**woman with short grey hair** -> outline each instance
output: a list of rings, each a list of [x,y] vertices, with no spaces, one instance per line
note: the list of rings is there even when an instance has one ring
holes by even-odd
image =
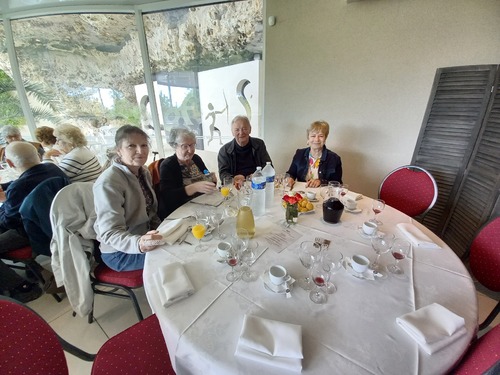
[[[169,144],[176,152],[171,156],[162,161],[160,165],[160,193],[158,198],[159,204],[159,216],[162,220],[179,207],[188,201],[197,196],[204,193],[211,193],[216,191],[217,180],[214,174],[210,174],[201,157],[195,154],[196,140],[196,135],[188,129],[180,128],[173,128],[169,135]]]

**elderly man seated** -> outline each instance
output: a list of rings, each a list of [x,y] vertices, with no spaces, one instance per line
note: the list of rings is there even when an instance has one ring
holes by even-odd
[[[10,167],[15,168],[21,173],[18,179],[8,184],[2,184],[0,190],[0,201],[4,202],[0,209],[0,252],[5,252],[30,245],[29,241],[25,233],[19,211],[20,207],[24,200],[32,190],[42,182],[51,177],[61,177],[66,178],[65,173],[55,165],[50,163],[42,164],[36,149],[31,143],[19,141],[13,141],[5,149],[6,161]]]
[[[17,127],[10,125],[6,125],[2,127],[0,131],[1,135],[6,141],[7,145],[15,141],[22,141],[27,142],[22,137],[20,131]],[[43,147],[40,143],[36,142],[29,142],[36,148],[41,161],[45,151]],[[6,145],[0,147],[0,160],[5,162],[5,153]]]

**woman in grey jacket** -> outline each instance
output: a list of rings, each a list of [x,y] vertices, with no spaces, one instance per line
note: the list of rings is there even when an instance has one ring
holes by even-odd
[[[162,236],[155,230],[160,222],[157,213],[157,200],[153,189],[151,176],[148,170],[144,166],[149,156],[149,142],[147,134],[139,128],[131,125],[124,125],[118,129],[115,138],[116,156],[111,166],[102,173],[93,186],[96,221],[94,226],[100,246],[103,261],[111,268],[117,271],[122,271],[142,269],[144,265],[145,252],[150,251],[156,248],[155,241],[162,241]]]

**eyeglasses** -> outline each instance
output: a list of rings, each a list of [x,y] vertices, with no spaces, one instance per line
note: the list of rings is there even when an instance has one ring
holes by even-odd
[[[196,143],[191,143],[193,144],[181,144],[177,145],[182,149],[180,150],[187,151],[189,149],[195,149],[196,145]]]

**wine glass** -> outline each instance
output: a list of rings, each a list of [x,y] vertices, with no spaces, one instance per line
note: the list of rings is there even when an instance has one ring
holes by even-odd
[[[231,268],[231,272],[229,272],[226,276],[226,280],[230,282],[234,282],[240,279],[241,275],[237,272],[235,272],[234,268],[239,262],[239,250],[237,246],[233,246],[232,246],[230,250],[228,252],[226,261],[227,263]],[[233,245],[236,243],[233,240]]]
[[[283,177],[283,194],[281,195],[285,195],[288,192],[292,190],[291,177],[289,173],[285,173]]]
[[[310,275],[310,270],[313,265],[316,261],[320,259],[321,255],[321,246],[319,243],[310,241],[305,241],[301,243],[299,250],[299,258],[303,266],[309,271],[307,275],[298,280],[299,286],[305,290],[311,290],[313,286]]]
[[[374,215],[373,219],[369,220],[375,223],[379,226],[381,226],[383,223],[381,221],[377,220],[377,215],[381,213],[385,207],[385,203],[383,200],[379,199],[374,199],[372,202],[372,209],[374,213]]]
[[[335,252],[332,251],[324,253],[322,263],[325,271],[329,271],[329,276],[330,274],[329,280],[331,280],[333,275],[337,273],[342,267],[343,258],[343,254],[340,252]],[[333,282],[328,281],[326,287],[328,294],[333,294],[337,289]]]
[[[328,294],[324,289],[328,282],[330,275],[330,271],[324,268],[322,262],[317,262],[312,265],[311,272],[311,276],[313,281],[316,286],[309,294],[310,298],[314,303],[321,304],[325,304],[328,299]]]
[[[222,221],[224,216],[223,212],[217,210],[213,210],[211,213],[211,220],[214,224],[216,228],[216,232],[215,237],[217,239],[222,240],[226,238],[226,234],[225,233],[221,233],[220,229],[220,225]]]
[[[391,249],[392,254],[395,259],[395,262],[387,267],[388,271],[394,274],[399,275],[405,274],[402,268],[398,266],[399,261],[403,259],[408,256],[409,252],[410,252],[411,246],[410,242],[406,240],[397,238],[395,241]]]
[[[244,268],[243,272],[241,276],[242,280],[246,282],[249,282],[257,280],[258,276],[257,272],[253,271],[251,268],[252,264],[256,261],[256,250],[258,247],[258,242],[254,240],[249,240],[248,244],[245,249],[241,253],[240,260]]]
[[[194,237],[199,240],[199,242],[195,249],[196,252],[203,252],[207,250],[208,246],[202,244],[202,239],[204,236],[206,231],[206,227],[203,223],[198,223],[192,227],[191,231]]]
[[[344,198],[347,194],[349,191],[349,185],[347,184],[341,184],[339,188],[340,195],[339,199]]]
[[[372,247],[377,255],[375,261],[370,264],[370,268],[374,271],[381,273],[383,267],[379,264],[379,260],[381,255],[387,253],[391,248],[393,244],[394,238],[394,234],[387,234],[379,233],[371,238]]]

